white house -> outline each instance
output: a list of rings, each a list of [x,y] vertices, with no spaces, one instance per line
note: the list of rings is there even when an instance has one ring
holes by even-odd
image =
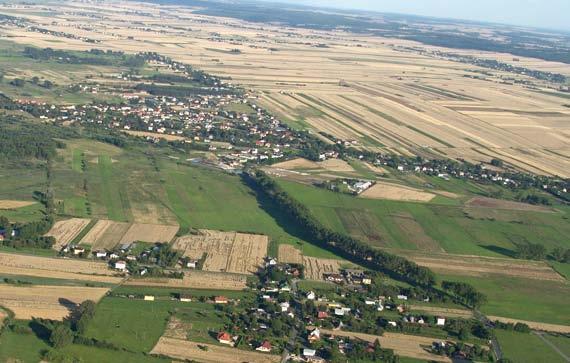
[[[105,251],[97,251],[96,254],[96,258],[105,258],[107,256],[107,252]]]
[[[155,299],[156,298],[152,295],[145,295],[144,297],[144,301],[154,301]]]
[[[307,299],[310,300],[314,300],[316,298],[316,294],[313,292],[311,291],[307,293]]]
[[[122,270],[122,271],[126,270],[126,262],[124,261],[116,261],[114,265],[114,268],[118,270]]]
[[[446,319],[442,317],[438,317],[437,320],[437,321],[436,325],[439,326],[444,326],[446,321]]]
[[[306,357],[314,357],[316,354],[316,350],[312,349],[308,349],[306,347],[303,351],[302,355]]]

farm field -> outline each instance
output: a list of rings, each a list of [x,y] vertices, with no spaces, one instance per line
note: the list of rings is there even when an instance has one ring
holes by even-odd
[[[144,278],[130,279],[123,285],[132,286],[163,287],[166,288],[182,288],[205,289],[234,290],[238,291],[245,289],[247,280],[245,276],[240,274],[220,273],[201,271],[191,271],[186,273],[182,279]]]
[[[56,222],[46,236],[50,236],[55,238],[56,242],[52,248],[58,251],[62,249],[65,246],[70,244],[81,232],[90,223],[90,219],[75,218],[71,218],[73,219],[64,220]]]
[[[78,304],[85,300],[89,300],[98,301],[109,290],[105,288],[80,287],[64,286],[22,286],[0,285],[0,305],[5,307],[13,311],[17,319],[23,319],[27,320],[33,317],[60,320],[69,315],[70,311]]]
[[[393,349],[396,354],[417,359],[424,359],[429,361],[448,362],[452,362],[449,358],[432,354],[426,351],[423,347],[430,347],[434,341],[434,338],[423,337],[396,333],[390,333],[388,332],[381,336],[372,335],[360,333],[344,332],[346,331],[321,329],[321,333],[326,334],[330,334],[336,336],[344,336],[354,338],[362,339],[366,341],[373,342],[377,339],[379,339],[381,346],[388,349]]]
[[[172,246],[174,249],[182,251],[184,256],[198,260],[206,256],[203,265],[203,270],[207,271],[211,271],[235,273],[255,273],[261,266],[264,259],[267,255],[269,240],[268,236],[230,232],[222,232],[210,230],[200,230],[198,235],[189,235],[180,237],[176,239]]]
[[[278,258],[279,262],[284,263],[300,264],[304,266],[304,278],[308,280],[319,281],[323,281],[323,274],[328,273],[339,273],[342,264],[348,264],[348,262],[338,259],[319,258],[304,256],[299,249],[291,245],[286,245],[284,244],[279,246]]]
[[[24,207],[31,206],[29,205],[33,205],[37,202],[30,201],[26,201],[6,200],[0,200],[0,210],[11,209],[18,209]]]
[[[462,206],[459,200],[452,204],[446,201],[441,203],[440,195],[429,203],[418,203],[383,200],[368,200],[288,181],[277,179],[278,183],[293,196],[308,207],[317,218],[327,226],[340,232],[349,234],[376,247],[415,251],[446,252],[451,254],[474,255],[492,257],[510,257],[515,254],[516,244],[540,241],[549,250],[557,246],[565,248],[569,247],[566,235],[570,234],[570,225],[567,221],[570,212],[567,208],[559,207],[555,213],[545,212],[466,207]]]
[[[496,332],[498,340],[505,357],[515,362],[528,363],[541,361],[548,362],[566,362],[566,360],[562,357],[536,335],[534,334],[523,334],[515,332],[503,331],[499,331]],[[563,339],[568,340],[568,338],[564,338]],[[551,339],[547,337],[546,339]]]
[[[123,278],[113,276],[114,272],[108,268],[105,263],[93,262],[78,260],[45,257],[26,255],[20,255],[0,252],[0,274],[5,275],[13,275],[32,276],[58,279],[88,281],[103,283],[119,284]]]
[[[150,353],[163,355],[185,360],[196,360],[208,363],[227,362],[240,363],[246,361],[265,363],[280,362],[280,356],[240,350],[232,348],[219,346],[210,344],[198,343],[166,337],[162,337]],[[207,351],[199,348],[198,345],[208,347]]]

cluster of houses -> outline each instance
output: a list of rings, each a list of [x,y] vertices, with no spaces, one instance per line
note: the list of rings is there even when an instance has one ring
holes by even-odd
[[[369,285],[373,282],[371,278],[366,271],[358,269],[343,269],[338,273],[323,273],[323,280],[334,283],[339,285],[358,286],[364,286]]]

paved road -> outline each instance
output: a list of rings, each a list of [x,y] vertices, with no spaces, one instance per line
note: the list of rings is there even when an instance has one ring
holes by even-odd
[[[565,360],[568,362],[570,362],[570,357],[568,356],[563,352],[556,346],[554,344],[544,337],[542,332],[537,332],[535,331],[532,333],[539,337],[542,341],[548,345],[555,351]]]

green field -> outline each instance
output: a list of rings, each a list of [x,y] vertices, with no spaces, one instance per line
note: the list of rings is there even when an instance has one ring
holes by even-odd
[[[435,241],[436,245],[430,248],[440,248],[449,253],[488,256],[509,256],[513,254],[517,243],[534,242],[539,241],[549,249],[559,246],[570,248],[570,243],[566,236],[570,235],[569,209],[560,207],[558,212],[551,213],[511,211],[498,211],[493,209],[473,208],[468,212],[460,205],[454,205],[445,200],[436,198],[431,203],[417,203],[357,198],[347,195],[283,180],[279,180],[280,185],[293,196],[309,207],[316,217],[328,227],[343,233],[350,234],[374,246],[404,249],[421,250],[426,248],[421,240]]]
[[[500,276],[480,278],[475,277],[440,275],[439,279],[462,281],[471,284],[478,290],[486,295],[489,301],[480,309],[484,314],[518,319],[556,324],[570,325],[570,306],[567,301],[570,294],[570,286],[566,283]]]
[[[496,333],[498,339],[505,358],[507,358],[517,363],[532,363],[539,362],[559,363],[567,362],[560,355],[538,337],[533,334],[526,334],[507,331],[497,330]],[[569,338],[560,338],[563,339],[570,340]]]
[[[29,206],[15,209],[0,209],[0,215],[9,218],[7,219],[14,223],[20,222],[23,223],[37,220],[41,219],[44,215],[45,209],[43,205],[39,203],[34,204]]]

